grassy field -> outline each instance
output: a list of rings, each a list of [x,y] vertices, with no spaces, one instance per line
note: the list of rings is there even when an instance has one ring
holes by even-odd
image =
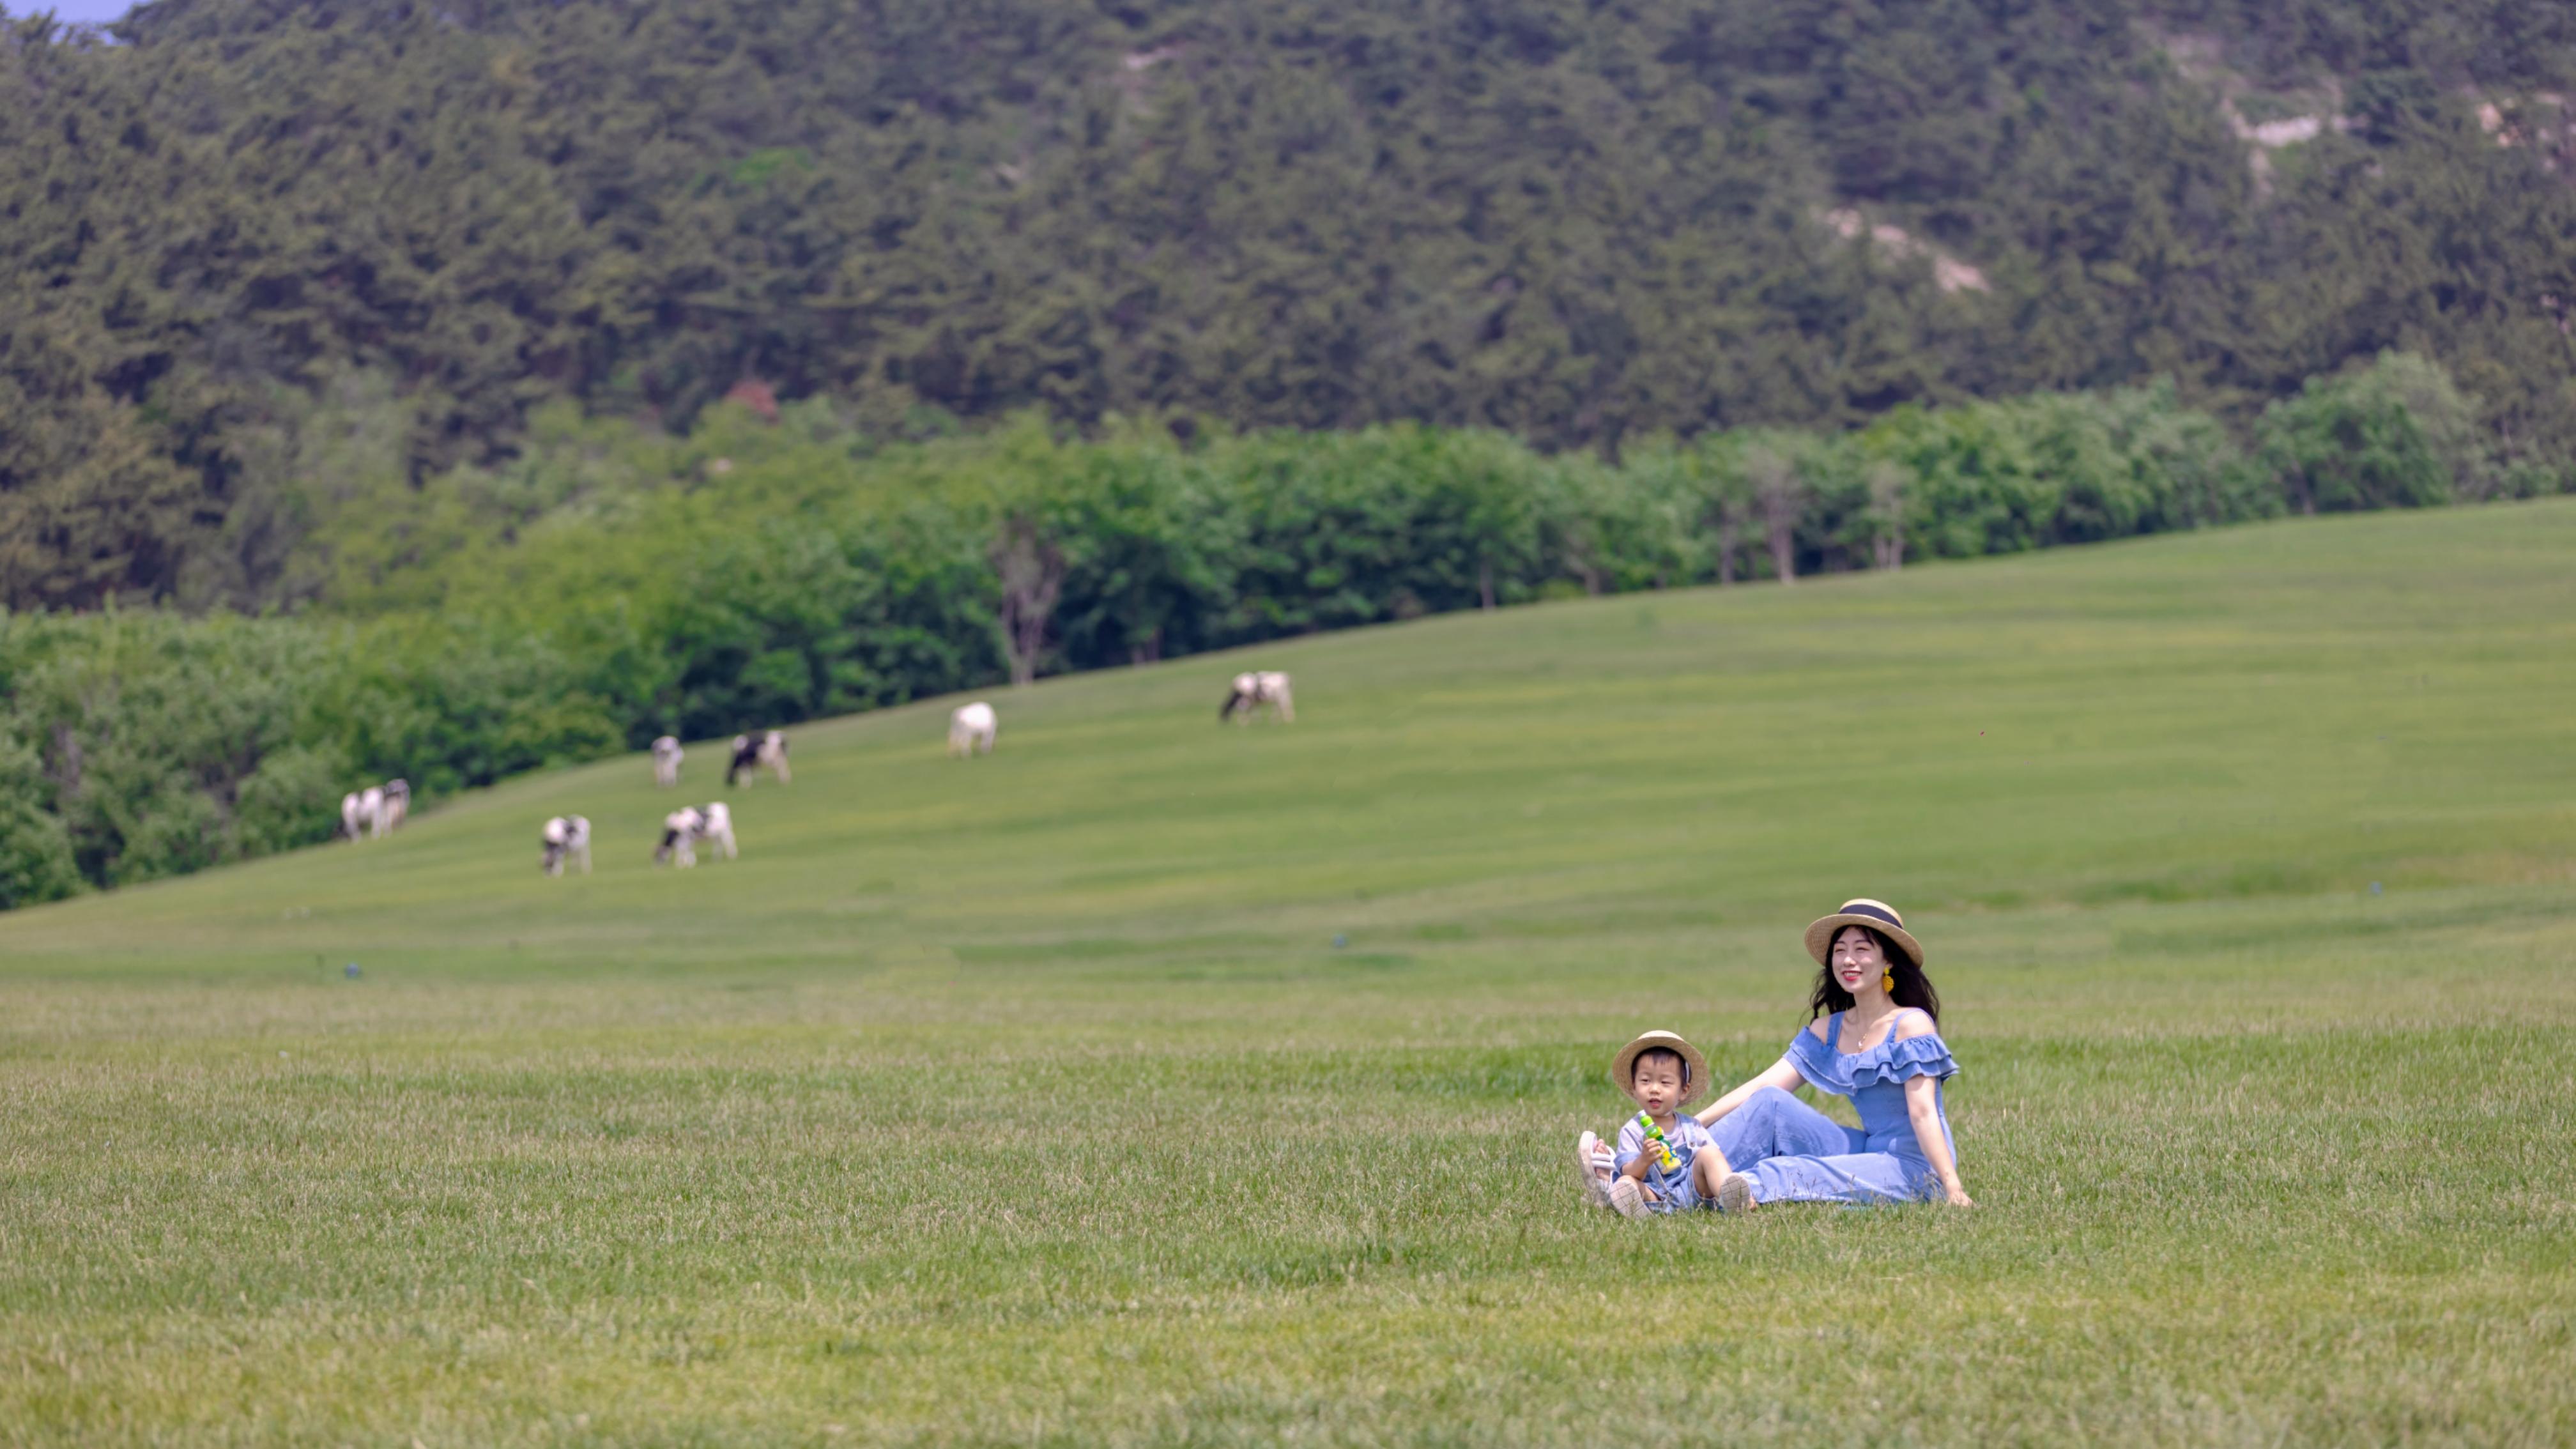
[[[404,835],[0,918],[0,1444],[1697,1443],[2567,1444],[2576,1421],[2576,506],[2553,504],[2288,524],[1952,567],[1461,616],[1000,694],[1001,751],[968,764],[942,758],[945,702],[797,730],[794,783],[730,791],[745,858],[678,874],[648,864],[663,796],[640,759],[535,777],[419,817]],[[1949,1100],[1974,1209],[1801,1210],[1632,1224],[1576,1208],[1569,1141],[1619,1112],[1602,1065],[1635,1029],[1684,1030],[1732,1077],[1770,1062],[1803,1016],[1802,924],[1852,893],[1897,902],[1926,941],[1962,1069]],[[1219,728],[1225,675],[1252,664],[1296,671],[1296,725]],[[566,810],[597,824],[596,875],[540,879],[537,825]],[[713,745],[691,751],[686,798],[719,793]]]

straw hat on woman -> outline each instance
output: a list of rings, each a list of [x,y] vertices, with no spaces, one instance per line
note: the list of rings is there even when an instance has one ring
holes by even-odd
[[[1737,1210],[1793,1200],[1855,1204],[1938,1198],[1960,1207],[1973,1206],[1960,1178],[1944,1107],[1942,1084],[1959,1070],[1938,1033],[1940,1000],[1924,970],[1926,953],[1894,907],[1872,898],[1854,898],[1808,925],[1803,942],[1819,969],[1809,992],[1809,1017],[1778,1061],[1698,1111],[1731,1177],[1718,1200]],[[1850,1099],[1862,1121],[1860,1128],[1846,1128],[1789,1094],[1801,1084]],[[1585,1151],[1582,1166],[1595,1174],[1605,1166]]]

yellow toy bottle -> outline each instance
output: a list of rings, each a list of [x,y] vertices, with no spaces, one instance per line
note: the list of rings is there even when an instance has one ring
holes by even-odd
[[[1669,1172],[1677,1168],[1678,1162],[1666,1138],[1647,1112],[1641,1111],[1636,1120],[1645,1135],[1651,1142],[1662,1170]]]

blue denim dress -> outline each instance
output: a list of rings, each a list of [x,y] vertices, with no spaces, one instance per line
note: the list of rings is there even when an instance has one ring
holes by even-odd
[[[1778,1088],[1762,1088],[1708,1130],[1732,1169],[1750,1177],[1756,1202],[1805,1201],[1863,1204],[1937,1197],[1943,1189],[1922,1151],[1906,1109],[1906,1081],[1919,1075],[1935,1078],[1936,1111],[1940,1110],[1940,1082],[1959,1070],[1937,1032],[1887,1042],[1860,1053],[1838,1052],[1841,1012],[1828,1018],[1824,1040],[1801,1028],[1785,1055],[1810,1086],[1851,1099],[1863,1125],[1857,1129],[1843,1126]],[[1940,1111],[1941,1130],[1957,1159],[1944,1112]]]

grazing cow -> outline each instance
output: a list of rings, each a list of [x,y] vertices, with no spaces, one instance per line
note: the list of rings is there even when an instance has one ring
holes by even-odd
[[[362,791],[344,796],[342,807],[343,826],[352,841],[380,838],[385,834],[385,791],[380,787],[368,787]]]
[[[587,874],[591,871],[590,837],[592,828],[586,818],[577,815],[555,817],[548,820],[541,831],[541,865],[543,873],[550,877],[561,876],[567,858],[577,858],[582,873]]]
[[[397,778],[387,782],[383,787],[383,803],[376,829],[379,835],[388,834],[402,825],[407,817],[411,790],[406,780]]]
[[[782,731],[769,730],[756,735],[747,734],[735,736],[731,761],[726,776],[728,786],[735,784],[737,775],[746,775],[755,783],[758,769],[769,768],[782,784],[790,780],[787,756],[788,742]]]
[[[1294,713],[1290,676],[1282,671],[1243,672],[1233,678],[1228,698],[1220,708],[1220,722],[1235,717],[1238,723],[1249,723],[1263,706],[1268,706],[1276,718],[1283,722],[1294,722]]]
[[[969,757],[978,752],[989,754],[992,750],[997,736],[998,722],[994,708],[987,702],[977,701],[957,707],[952,713],[948,735],[948,752],[953,756]]]
[[[723,801],[710,802],[699,811],[700,822],[694,833],[695,840],[709,843],[717,854],[728,860],[736,858],[738,851],[727,805]]]
[[[668,862],[679,868],[693,867],[695,863],[694,843],[704,828],[705,818],[695,807],[683,807],[666,815],[662,839],[654,854],[654,862],[658,865]]]
[[[684,752],[679,741],[673,736],[665,735],[652,742],[651,751],[655,779],[658,786],[666,788],[677,787]]]

